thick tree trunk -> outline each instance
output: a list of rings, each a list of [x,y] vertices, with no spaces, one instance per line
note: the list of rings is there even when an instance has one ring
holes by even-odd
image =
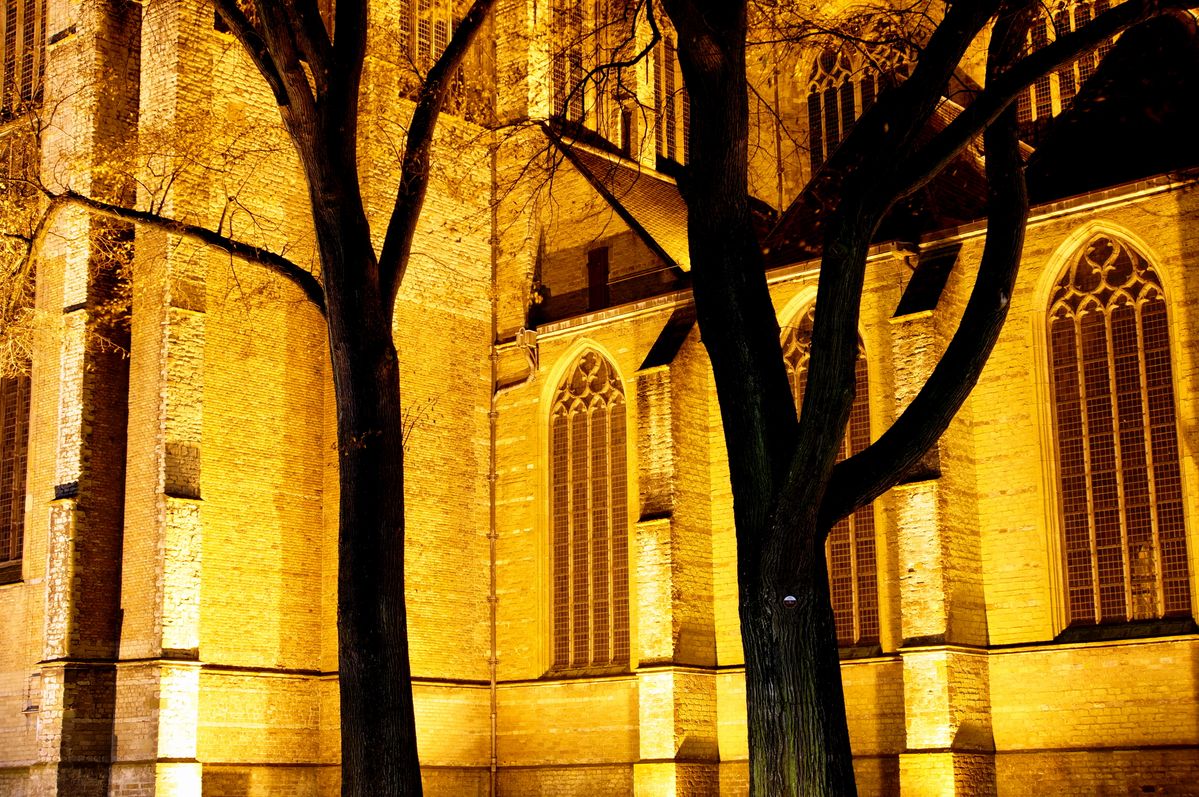
[[[800,575],[783,585],[765,578],[755,584],[742,582],[740,601],[741,632],[745,657],[750,764],[750,797],[815,797],[856,794],[842,684],[834,618],[829,596],[824,544],[814,541],[803,550]],[[825,535],[808,532],[805,538],[822,540]]]
[[[381,328],[368,322],[334,341],[337,325],[331,324],[332,359],[337,382],[340,506],[338,601],[341,717],[342,793],[348,797],[421,794],[421,788],[408,655],[404,568],[404,508],[402,430],[397,358],[388,326]]]
[[[393,312],[378,279],[379,271],[363,210],[354,193],[327,192],[326,196],[313,192],[314,213],[321,250],[327,308],[327,326],[336,402],[340,499],[339,524],[338,629],[342,789],[343,797],[411,797],[422,793],[411,686],[405,595],[404,559],[405,523],[403,434],[398,359],[392,336]]]

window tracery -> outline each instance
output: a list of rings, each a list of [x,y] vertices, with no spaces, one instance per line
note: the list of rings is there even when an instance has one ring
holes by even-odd
[[[874,507],[871,503],[835,524],[828,537],[827,556],[831,596],[839,644],[844,648],[876,643],[880,637]],[[838,457],[840,461],[866,448],[870,442],[869,389],[865,352],[860,343],[855,369],[856,390],[848,424]],[[784,359],[797,411],[801,408],[806,385],[814,310],[814,305],[785,334],[783,345]]]
[[[907,59],[900,50],[876,48],[876,52],[852,53],[846,48],[825,47],[813,59],[808,78],[808,125],[811,166],[814,172],[829,158],[853,125],[885,89],[906,77],[909,67]]]
[[[556,670],[626,665],[629,657],[629,607],[626,401],[623,387],[610,362],[591,349],[580,355],[558,388],[550,413],[551,437],[552,664]]]
[[[1166,306],[1159,274],[1133,249],[1115,238],[1100,234],[1087,243],[1061,276],[1050,299],[1048,325],[1058,458],[1058,484],[1070,626],[1188,615],[1191,611],[1180,463]]]

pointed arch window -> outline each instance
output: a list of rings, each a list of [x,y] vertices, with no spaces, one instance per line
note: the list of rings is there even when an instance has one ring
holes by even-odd
[[[871,53],[869,58],[855,57],[844,49],[826,48],[819,52],[813,60],[808,79],[808,129],[811,166],[813,173],[828,159],[856,121],[885,89],[907,76],[908,61],[901,52],[891,50],[878,53]]]
[[[578,358],[557,389],[550,416],[552,588],[552,663],[556,670],[628,665],[629,656],[629,606],[626,400],[623,387],[611,364],[597,352],[587,350]]]
[[[1161,282],[1155,270],[1131,246],[1101,234],[1085,245],[1060,277],[1050,300],[1048,325],[1058,458],[1058,481],[1070,626],[1086,625],[1189,615],[1191,604],[1167,313]]]
[[[837,523],[830,532],[827,545],[830,592],[839,644],[844,648],[877,643],[879,638],[879,615],[874,508],[872,504],[861,508]],[[870,444],[869,389],[865,352],[860,342],[855,370],[856,390],[848,425],[838,457],[839,461],[866,448]],[[814,305],[802,316],[797,324],[786,331],[783,342],[784,358],[797,411],[801,408],[807,378]]]

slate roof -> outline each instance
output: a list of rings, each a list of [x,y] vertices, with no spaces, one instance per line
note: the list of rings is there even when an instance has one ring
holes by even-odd
[[[884,219],[874,237],[875,243],[892,240],[915,241],[924,233],[963,224],[980,217],[985,212],[986,180],[980,152],[968,146],[928,184],[894,206]],[[821,248],[820,226],[822,209],[805,203],[802,193],[781,216],[779,221],[762,242],[768,267],[784,265],[818,256]],[[944,129],[961,112],[961,107],[952,101],[942,101],[921,137],[923,143]]]
[[[578,142],[552,137],[562,152],[607,200],[630,227],[642,237],[648,245],[666,260],[685,271],[690,269],[687,233],[687,213],[685,203],[674,180],[628,159],[596,150]]]

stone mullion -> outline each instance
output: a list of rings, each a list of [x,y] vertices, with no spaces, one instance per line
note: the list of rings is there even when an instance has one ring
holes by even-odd
[[[1091,447],[1089,405],[1088,407],[1085,361],[1085,348],[1082,331],[1082,315],[1076,306],[1072,311],[1072,320],[1075,331],[1076,349],[1075,355],[1079,389],[1080,440],[1082,448],[1086,489],[1088,534],[1090,550],[1092,609],[1093,621],[1097,623],[1102,620],[1101,582],[1098,563],[1099,559],[1094,507],[1093,474]]]
[[[1152,424],[1149,408],[1149,385],[1146,365],[1143,314],[1145,299],[1134,302],[1138,352],[1138,374],[1142,388],[1140,392],[1140,402],[1142,422],[1142,436],[1145,453],[1146,486],[1154,553],[1157,560],[1155,570],[1155,587],[1159,614],[1164,615],[1166,607],[1166,601],[1164,587],[1164,562],[1162,555],[1157,503],[1155,499],[1157,489],[1152,440]]]
[[[1106,360],[1112,421],[1112,440],[1116,487],[1117,509],[1122,551],[1123,588],[1125,604],[1125,619],[1130,620],[1134,619],[1135,608],[1133,602],[1131,553],[1129,546],[1127,515],[1127,501],[1125,493],[1125,477],[1123,444],[1120,438],[1120,425],[1119,388],[1115,361],[1114,314],[1119,305],[1109,303],[1102,313],[1105,321],[1104,336],[1106,348]]]

